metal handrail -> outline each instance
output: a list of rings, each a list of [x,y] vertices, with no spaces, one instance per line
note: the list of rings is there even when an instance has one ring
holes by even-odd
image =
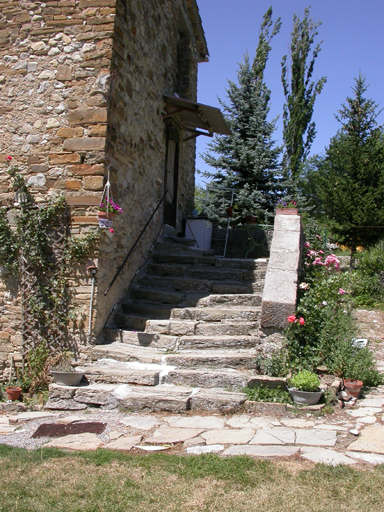
[[[108,294],[111,288],[131,255],[135,248],[145,231],[147,227],[165,198],[168,192],[169,191],[166,191],[160,200],[143,228],[137,238],[135,242],[122,263],[118,268],[118,269],[114,277],[108,287],[104,293],[105,297]]]

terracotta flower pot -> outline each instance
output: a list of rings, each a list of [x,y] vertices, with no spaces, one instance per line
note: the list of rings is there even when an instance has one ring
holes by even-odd
[[[115,214],[111,212],[98,211],[100,212],[97,213],[98,217],[99,227],[104,228],[111,228],[113,223],[114,216]]]
[[[13,386],[9,386],[11,387],[6,388],[6,391],[8,400],[10,400],[14,401],[18,400],[21,394],[22,390],[20,387]]]
[[[348,379],[344,379],[344,388],[347,393],[354,397],[358,398],[359,395],[363,386],[363,382],[358,380]]]
[[[276,208],[276,215],[298,215],[298,208]]]

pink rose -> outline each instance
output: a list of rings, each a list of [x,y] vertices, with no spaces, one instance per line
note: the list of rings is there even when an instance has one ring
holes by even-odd
[[[12,160],[12,156],[8,155],[6,158],[7,161],[11,161]]]
[[[304,325],[305,323],[305,321],[303,317],[300,317],[299,322],[300,325]]]
[[[295,323],[296,321],[296,316],[294,315],[289,315],[287,319],[289,323]]]

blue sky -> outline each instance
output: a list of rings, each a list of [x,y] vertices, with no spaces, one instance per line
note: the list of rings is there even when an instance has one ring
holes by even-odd
[[[271,5],[273,9],[273,20],[281,16],[282,26],[278,35],[274,37],[271,44],[272,48],[266,69],[265,80],[272,92],[270,118],[280,115],[275,134],[275,138],[280,144],[282,135],[281,117],[284,99],[281,81],[281,60],[284,54],[288,54],[294,14],[302,16],[306,7],[311,6],[310,10],[312,19],[322,21],[315,43],[322,41],[322,49],[316,61],[314,73],[315,80],[326,75],[327,81],[321,94],[316,101],[313,119],[316,124],[317,134],[311,153],[323,153],[331,138],[341,126],[333,116],[349,96],[353,94],[351,89],[360,70],[365,77],[369,86],[366,95],[378,103],[380,107],[384,107],[384,0],[314,0],[310,3],[302,0],[197,0],[210,54],[210,61],[199,65],[198,102],[219,107],[218,97],[226,101],[227,79],[237,80],[238,65],[247,50],[252,60],[256,50],[260,26],[265,12]],[[208,167],[198,155],[203,152],[210,139],[206,137],[198,137],[196,169],[204,170]],[[384,112],[379,119],[380,124],[384,122]],[[197,176],[197,182],[201,182],[201,177]]]

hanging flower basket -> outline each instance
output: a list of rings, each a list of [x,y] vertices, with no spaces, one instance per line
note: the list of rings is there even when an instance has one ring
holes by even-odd
[[[98,216],[98,220],[100,229],[101,228],[111,228],[113,223],[113,221],[115,214],[112,212],[100,211],[99,210],[97,214]]]

